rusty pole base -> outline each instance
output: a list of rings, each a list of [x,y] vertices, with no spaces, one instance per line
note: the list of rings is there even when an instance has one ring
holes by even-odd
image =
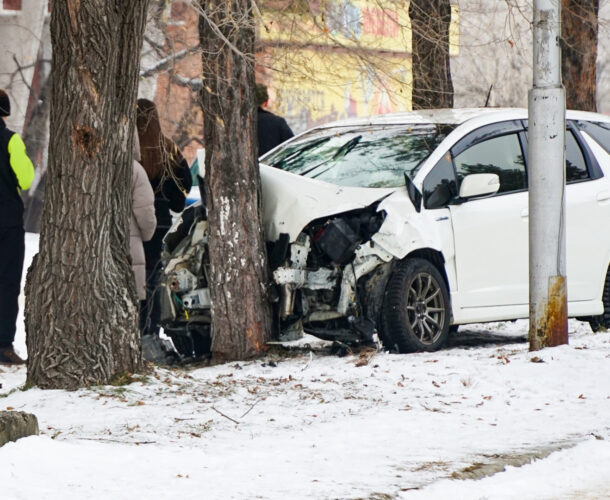
[[[568,344],[567,285],[567,279],[563,276],[550,276],[548,290],[548,303],[543,303],[530,305],[530,322],[529,333],[530,351],[535,351],[547,347],[551,347]]]

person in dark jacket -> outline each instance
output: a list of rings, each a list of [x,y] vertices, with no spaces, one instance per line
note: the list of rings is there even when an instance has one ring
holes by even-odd
[[[256,83],[256,96],[258,108],[258,143],[259,149],[258,153],[259,157],[274,148],[288,139],[294,136],[285,119],[270,112],[265,109],[268,105],[269,97],[266,85]]]
[[[157,335],[159,331],[160,308],[159,303],[159,296],[156,292],[161,269],[161,261],[162,241],[172,223],[171,211],[177,213],[184,209],[186,197],[192,185],[192,177],[187,163],[175,143],[163,135],[156,107],[152,101],[140,98],[137,102],[137,126],[140,145],[141,163],[147,174],[155,194],[154,202],[157,225],[152,239],[144,243],[147,288],[146,299],[146,307],[141,308],[140,319],[140,327],[143,335]]]
[[[0,89],[0,364],[22,364],[26,362],[14,351],[13,344],[16,331],[16,323],[18,312],[18,302],[25,249],[25,237],[23,223],[24,206],[21,197],[21,191],[29,188],[34,178],[34,167],[26,152],[25,145],[20,136],[6,127],[4,117],[10,116],[10,101],[5,91]]]

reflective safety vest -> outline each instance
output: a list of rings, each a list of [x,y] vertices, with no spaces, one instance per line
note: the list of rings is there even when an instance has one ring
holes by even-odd
[[[7,128],[5,122],[0,118],[0,227],[23,226],[23,203],[21,197],[21,190],[29,189],[34,178],[34,167],[26,152],[26,148],[20,136]]]

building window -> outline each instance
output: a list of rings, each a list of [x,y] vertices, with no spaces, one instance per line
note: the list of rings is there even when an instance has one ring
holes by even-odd
[[[11,10],[15,11],[16,10],[21,10],[22,6],[22,0],[2,0],[2,4],[3,10],[9,11]]]

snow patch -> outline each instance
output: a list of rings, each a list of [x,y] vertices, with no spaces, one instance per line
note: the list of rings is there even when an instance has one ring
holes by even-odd
[[[0,447],[2,499],[154,498],[217,499],[385,498],[424,499],[450,498],[595,499],[610,498],[610,424],[610,332],[592,334],[589,325],[570,319],[570,345],[529,353],[526,321],[463,326],[442,352],[405,355],[369,352],[342,357],[321,355],[326,343],[308,335],[295,342],[287,355],[270,354],[260,360],[212,366],[155,370],[131,385],[94,387],[77,391],[21,390],[27,376],[25,367],[0,367],[0,410],[15,409],[36,414],[42,434]],[[504,460],[507,465],[505,470],[479,480],[451,478]],[[28,265],[38,243],[37,235],[26,235]],[[25,354],[23,320],[21,315],[16,345]],[[519,457],[541,457],[529,463]]]

